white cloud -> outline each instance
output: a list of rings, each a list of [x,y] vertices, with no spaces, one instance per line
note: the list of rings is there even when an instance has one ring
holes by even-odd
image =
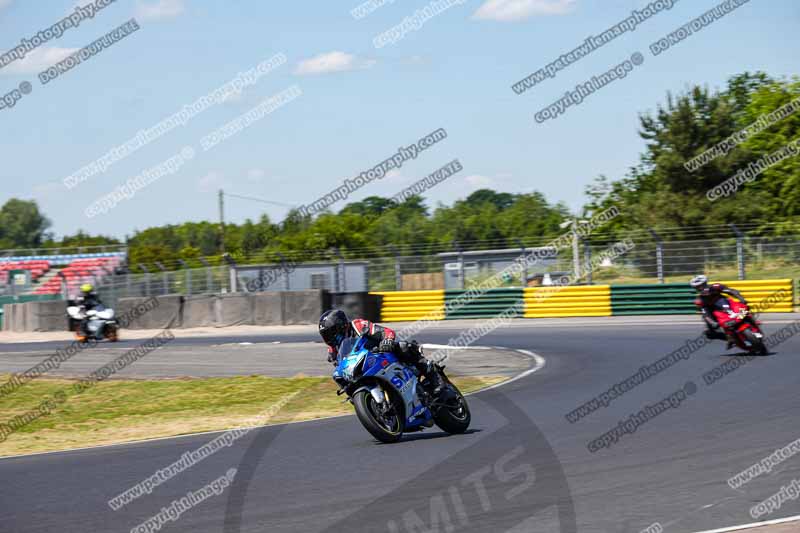
[[[403,175],[400,170],[396,169],[390,169],[381,180],[383,182],[387,184],[393,185],[397,185],[405,183],[410,181],[409,177]]]
[[[37,74],[56,64],[78,50],[77,48],[44,47],[40,47],[27,53],[23,59],[14,61],[4,68],[0,69],[0,73],[10,74],[14,75],[19,74]]]
[[[162,20],[176,17],[183,13],[185,9],[184,0],[157,0],[154,2],[146,2],[139,0],[136,7],[136,17],[145,20]]]
[[[349,71],[370,68],[376,64],[376,60],[370,60],[360,59],[353,55],[339,51],[331,51],[333,52],[324,53],[302,61],[298,63],[294,73],[298,75],[310,75]]]
[[[258,168],[252,168],[247,173],[247,180],[254,183],[258,183],[262,182],[266,175],[265,170]]]
[[[0,0],[0,9],[3,9],[10,5],[12,0]]]
[[[473,15],[474,19],[505,21],[517,21],[538,15],[562,15],[571,12],[578,0],[487,0]]]
[[[230,186],[230,183],[221,175],[214,171],[212,171],[199,179],[197,185],[198,192],[207,193],[216,192],[220,189],[223,189]]]
[[[469,175],[464,177],[463,179],[466,184],[472,187],[479,188],[488,188],[494,185],[495,180],[487,176],[479,175]]]

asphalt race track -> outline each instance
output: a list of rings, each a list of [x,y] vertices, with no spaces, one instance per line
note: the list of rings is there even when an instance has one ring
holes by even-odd
[[[105,503],[111,498],[212,439],[214,434],[0,460],[0,532],[128,532],[180,497],[237,468],[232,486],[185,512],[177,522],[164,523],[160,531],[222,532],[305,531],[366,531],[407,532],[448,531],[638,533],[657,521],[666,532],[691,532],[753,522],[749,509],[800,476],[800,455],[734,491],[725,480],[800,437],[797,358],[800,353],[800,337],[792,337],[777,347],[771,356],[753,359],[709,386],[701,376],[730,359],[720,341],[707,345],[575,423],[568,422],[564,414],[699,335],[699,322],[659,324],[657,318],[646,322],[600,321],[569,325],[562,321],[548,327],[546,321],[520,322],[486,335],[478,344],[530,350],[545,358],[546,366],[509,384],[470,397],[473,419],[470,433],[452,437],[434,430],[409,435],[397,445],[377,445],[353,416],[258,429],[115,512]],[[590,452],[587,444],[634,413],[679,391],[691,391],[679,405],[654,417],[607,448]],[[417,336],[426,342],[445,344],[458,331],[446,323]],[[763,521],[800,514],[800,500],[788,501]],[[313,341],[311,334],[264,336],[257,340]],[[768,334],[789,323],[765,318]],[[215,345],[219,338],[190,341]],[[10,351],[24,350],[26,345],[14,345]]]

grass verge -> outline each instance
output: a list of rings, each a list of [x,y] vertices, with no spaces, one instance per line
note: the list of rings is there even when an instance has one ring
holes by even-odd
[[[62,392],[66,392],[66,400],[49,413],[39,417],[9,435],[0,445],[0,456],[70,449],[254,425],[254,418],[275,405],[282,405],[270,417],[258,419],[258,423],[276,424],[353,413],[352,406],[336,394],[337,385],[328,377],[309,377],[277,378],[261,376],[245,376],[230,378],[139,380],[110,380],[102,382],[82,393],[75,393],[72,388],[74,380],[42,378],[32,381],[0,400],[0,428],[16,416],[31,412],[44,400]],[[464,394],[504,381],[502,376],[482,377],[452,377]],[[0,375],[0,383],[7,381],[10,375]]]

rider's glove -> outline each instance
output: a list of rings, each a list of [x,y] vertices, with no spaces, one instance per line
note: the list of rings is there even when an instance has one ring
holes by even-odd
[[[327,360],[330,363],[334,363],[337,359],[337,353],[331,349],[329,347],[328,351]]]
[[[378,346],[378,352],[385,353],[393,352],[395,347],[395,342],[391,339],[382,339]]]

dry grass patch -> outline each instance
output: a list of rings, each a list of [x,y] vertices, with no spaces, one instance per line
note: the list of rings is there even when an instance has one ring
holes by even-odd
[[[13,417],[30,411],[46,399],[61,391],[67,392],[67,400],[48,415],[40,417],[9,435],[0,445],[0,456],[68,449],[256,425],[281,423],[353,413],[352,406],[336,394],[337,385],[327,377],[307,377],[279,378],[260,376],[245,376],[230,378],[139,380],[111,380],[102,382],[79,395],[72,390],[73,380],[41,378],[28,383],[0,400],[0,424],[8,423]],[[452,378],[465,394],[503,381],[503,377],[491,376],[486,378],[474,377]],[[11,376],[0,374],[0,384]]]

